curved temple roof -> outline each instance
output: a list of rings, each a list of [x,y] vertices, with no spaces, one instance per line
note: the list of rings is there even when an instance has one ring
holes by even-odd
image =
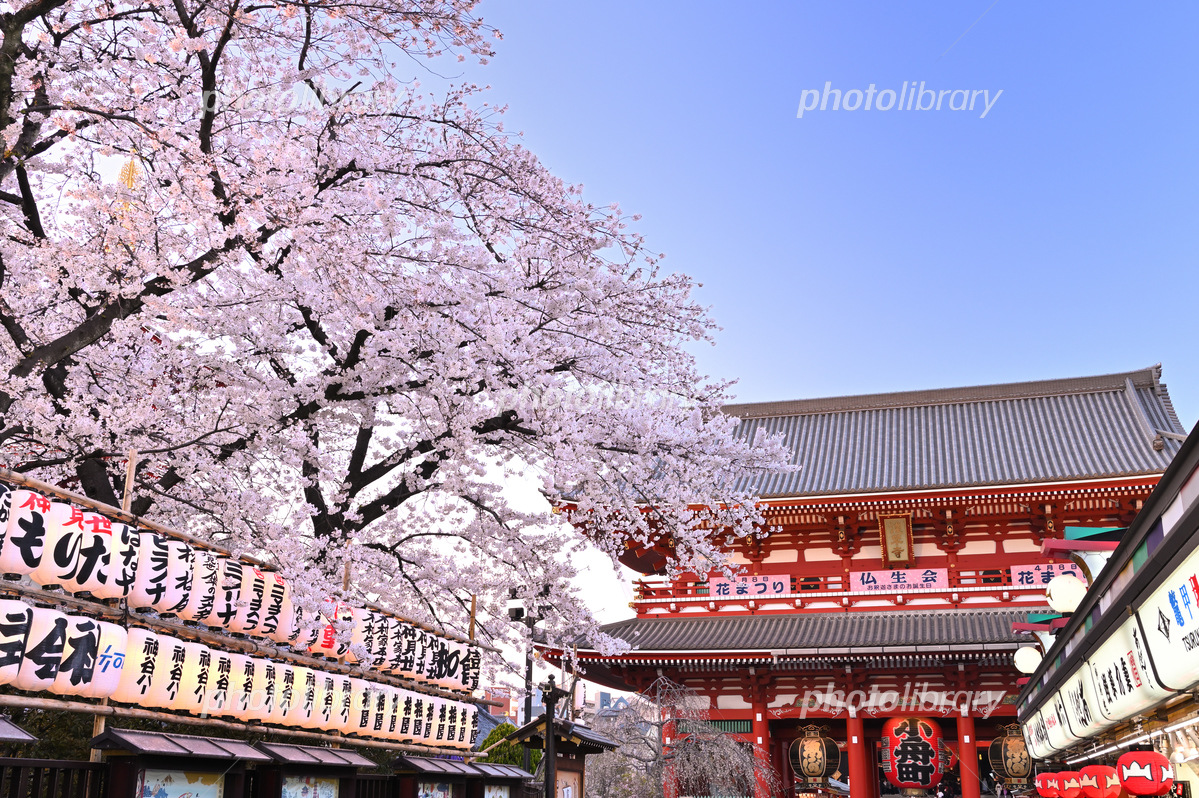
[[[736,432],[742,436],[781,433],[800,469],[793,474],[766,475],[754,487],[766,498],[1030,483],[1155,474],[1163,473],[1186,436],[1160,377],[1160,365],[1138,371],[1100,376],[1010,384],[793,401],[726,405],[722,412],[743,419]]]

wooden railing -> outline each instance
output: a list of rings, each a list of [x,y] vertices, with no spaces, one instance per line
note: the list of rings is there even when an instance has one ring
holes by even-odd
[[[105,798],[107,766],[97,763],[26,759],[0,758],[0,798]]]

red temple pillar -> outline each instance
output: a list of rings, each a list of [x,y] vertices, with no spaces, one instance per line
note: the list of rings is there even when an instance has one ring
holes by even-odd
[[[851,715],[847,720],[847,739],[848,773],[850,792],[850,798],[871,798],[872,792],[868,749],[862,719]]]
[[[973,717],[967,714],[959,717],[957,721],[959,744],[959,769],[961,785],[962,798],[980,798],[981,792],[981,782],[978,766],[977,742],[975,734],[975,726]]]
[[[754,751],[760,767],[768,768],[772,766],[769,750],[770,741],[768,726],[768,713],[766,701],[754,701],[753,706],[752,732],[751,736],[754,744]],[[755,798],[770,798],[770,791],[767,783],[758,778],[755,790]]]

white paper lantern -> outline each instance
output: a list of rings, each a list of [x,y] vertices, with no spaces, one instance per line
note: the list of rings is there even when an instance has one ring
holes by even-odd
[[[50,690],[57,676],[64,649],[69,619],[64,613],[44,608],[34,608],[30,630],[25,642],[21,665],[13,685],[19,689],[30,691]]]
[[[265,576],[262,571],[250,564],[242,564],[241,569],[239,589],[239,598],[235,613],[228,625],[229,630],[237,633],[248,634],[256,632],[261,621],[266,592]]]
[[[267,573],[265,583],[266,593],[261,623],[258,630],[261,635],[281,644],[288,644],[292,629],[294,611],[290,595],[290,585],[282,575],[277,573]]]
[[[130,607],[162,610],[171,605],[168,601],[170,559],[172,554],[169,538],[152,531],[139,531],[139,550],[135,581],[134,585],[127,598]]]
[[[46,528],[41,559],[29,577],[44,588],[66,586],[75,575],[78,557],[84,534],[82,510],[68,503],[54,501],[45,517]]]
[[[249,706],[247,720],[263,723],[269,722],[276,703],[279,671],[279,664],[273,661],[261,658],[255,658],[255,668],[254,681],[251,702]]]
[[[226,557],[221,557],[221,568],[217,588],[214,610],[211,616],[204,622],[213,627],[229,628],[236,616],[241,598],[241,593],[243,565],[240,561]]]
[[[378,613],[374,633],[374,641],[372,647],[374,658],[372,668],[382,671],[386,669],[390,652],[391,632],[392,620],[384,615]]]
[[[469,727],[467,731],[465,742],[465,746],[468,750],[473,749],[477,742],[479,731],[479,709],[475,706],[470,706],[468,709]]]
[[[384,629],[384,641],[386,641],[386,630],[387,620],[385,615],[365,608],[355,607],[350,609],[350,616],[352,620],[352,626],[349,645],[344,656],[345,662],[361,664],[365,667],[374,668],[382,658],[378,654],[376,650],[377,636],[377,628],[381,625]],[[357,648],[365,649],[365,656],[361,660],[353,651]]]
[[[293,724],[306,729],[322,729],[320,712],[324,702],[325,674],[318,670],[303,667],[303,672],[297,675],[296,689],[298,705]]]
[[[325,671],[314,671],[317,679],[315,712],[308,728],[331,730],[338,728],[335,721],[339,709],[335,675]]]
[[[286,719],[296,696],[295,681],[296,677],[295,666],[287,663],[276,663],[274,678],[274,698],[270,713],[267,717],[266,722],[281,726],[286,725]]]
[[[26,490],[15,490],[10,499],[9,518],[2,548],[0,548],[0,573],[26,575],[32,573],[41,562],[47,530],[47,516],[53,504],[49,498],[35,492]]]
[[[395,739],[402,741],[413,741],[416,737],[415,725],[418,718],[417,703],[422,697],[413,691],[400,688],[400,720]],[[423,712],[423,702],[420,707]]]
[[[166,680],[165,672],[166,668],[160,656],[161,642],[158,635],[146,629],[134,628],[128,631],[125,660],[120,681],[112,696],[114,701],[141,706],[149,706],[149,699],[152,689]]]
[[[218,583],[220,579],[222,567],[222,560],[216,553],[205,549],[195,549],[192,556],[192,579],[187,604],[177,611],[177,615],[184,620],[207,623],[215,608]]]
[[[431,698],[423,694],[414,692],[411,713],[411,720],[409,728],[411,740],[424,742],[426,731],[426,716]]]
[[[351,677],[351,705],[348,719],[341,731],[345,734],[362,734],[370,725],[370,715],[372,708],[370,682],[357,677]]]
[[[106,578],[102,580],[94,578],[84,589],[99,599],[127,598],[135,583],[140,537],[135,527],[119,522],[110,522],[110,533],[106,537],[108,549],[103,560],[103,572]]]
[[[333,674],[334,683],[332,713],[327,731],[344,731],[350,724],[353,697],[353,687],[351,677],[340,674]]]
[[[90,698],[110,698],[118,687],[122,675],[127,647],[127,632],[125,628],[112,623],[99,621],[99,640],[97,649],[98,653],[91,680],[84,695]]]
[[[400,731],[403,712],[404,691],[394,687],[388,687],[388,711],[384,737],[390,740],[400,740]]]
[[[10,515],[11,502],[12,496],[16,489],[15,487],[0,481],[0,550],[2,550],[4,541],[7,534],[7,528]]]
[[[205,644],[186,640],[183,644],[184,649],[182,675],[178,689],[169,709],[199,715],[205,706],[213,675],[212,652]]]
[[[310,653],[332,659],[343,659],[348,650],[347,632],[354,622],[353,610],[349,605],[329,600],[321,604],[321,615],[324,621],[316,641],[309,649]],[[346,631],[338,630],[339,626]]]
[[[0,685],[13,683],[17,678],[22,661],[26,641],[29,634],[33,618],[33,608],[17,600],[0,599]]]
[[[229,715],[231,710],[231,694],[233,690],[233,655],[229,653],[210,648],[212,661],[211,687],[209,691],[206,707],[207,714],[215,716]]]
[[[74,573],[60,583],[64,589],[74,593],[85,592],[97,597],[97,591],[103,592],[109,580],[109,571],[111,556],[111,540],[113,523],[106,517],[98,513],[90,512],[82,512],[83,532],[75,567]]]
[[[185,661],[186,643],[176,637],[158,634],[159,647],[157,668],[150,693],[147,699],[148,705],[160,709],[170,709],[179,696],[182,688]]]
[[[195,548],[185,541],[173,539],[169,543],[170,555],[168,567],[168,591],[164,602],[166,606],[163,612],[178,615],[190,602],[191,587],[193,582],[193,571]]]
[[[258,663],[254,658],[241,654],[232,654],[232,663],[229,692],[230,697],[226,714],[236,719],[245,721],[251,719],[254,683]]]
[[[440,708],[444,702],[438,698],[430,696],[426,696],[425,700],[423,739],[426,744],[432,745],[435,743],[439,712]]]
[[[86,616],[68,616],[68,621],[63,652],[57,676],[49,689],[57,695],[84,696],[90,687],[98,655],[100,639],[100,631],[99,622]]]
[[[321,614],[307,611],[293,601],[293,616],[291,633],[288,640],[289,645],[294,649],[301,652],[309,652],[316,645],[327,623]]]
[[[372,685],[373,691],[373,705],[371,715],[371,725],[366,734],[377,739],[388,739],[388,723],[394,689],[386,685],[376,683]]]

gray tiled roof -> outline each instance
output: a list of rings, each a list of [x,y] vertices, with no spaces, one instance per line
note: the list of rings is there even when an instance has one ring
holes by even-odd
[[[856,612],[690,618],[634,618],[601,627],[604,632],[628,642],[635,651],[654,652],[677,651],[759,651],[793,649],[869,648],[903,646],[950,646],[1026,642],[1027,638],[1012,632],[1012,623],[1027,620],[1030,609]]]
[[[1012,484],[1162,473],[1181,444],[1182,429],[1160,377],[1159,365],[1139,371],[1112,375],[989,386],[725,406],[724,412],[742,419],[737,434],[781,433],[799,470],[790,474],[768,475],[755,488],[765,497],[803,496],[950,487]]]

